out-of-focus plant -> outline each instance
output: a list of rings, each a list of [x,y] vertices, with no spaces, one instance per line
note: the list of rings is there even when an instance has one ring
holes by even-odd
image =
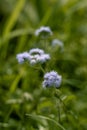
[[[0,129],[9,130],[16,129],[18,130],[22,129],[29,130],[50,130],[60,130],[64,128],[68,130],[87,130],[87,116],[86,112],[87,108],[87,71],[87,19],[87,0],[71,0],[73,1],[65,0],[17,0],[0,0]],[[50,75],[46,80],[45,75],[47,72],[51,74],[51,72],[58,72],[57,75],[62,74],[62,81],[61,86],[57,89],[54,87],[49,87],[43,88],[42,85],[50,86],[50,83],[55,84],[54,79],[50,82]],[[21,54],[27,51],[26,55],[29,51],[34,48],[44,50],[44,55],[41,54],[41,57],[35,54],[31,53],[30,58],[27,63],[26,58],[24,54],[18,57],[24,56],[22,60],[24,64],[17,64],[16,54]],[[35,36],[35,30],[43,25],[52,29],[53,33],[50,37],[44,39],[39,36]],[[44,30],[41,27],[40,30]]]

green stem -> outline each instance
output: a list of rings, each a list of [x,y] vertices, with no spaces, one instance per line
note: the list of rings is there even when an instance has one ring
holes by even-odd
[[[12,106],[14,105],[12,105],[7,113],[5,118],[5,122],[7,122],[9,117],[10,117],[10,116],[12,112],[14,107]]]
[[[63,109],[65,113],[67,119],[68,121],[67,112],[68,114],[67,108],[65,104],[57,93],[56,94],[56,98],[60,99],[59,100],[63,105]]]
[[[60,106],[61,105],[57,104],[58,112],[58,117],[59,123],[61,123],[60,112]]]
[[[45,71],[41,65],[40,64],[40,68],[43,73],[45,73]]]

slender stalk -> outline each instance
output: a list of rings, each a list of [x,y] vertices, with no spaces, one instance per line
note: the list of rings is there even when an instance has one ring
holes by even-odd
[[[61,105],[57,104],[58,112],[58,120],[60,124],[61,122],[60,111],[60,106]]]
[[[5,122],[7,122],[9,117],[10,117],[11,114],[13,110],[13,105],[12,105],[7,113],[5,118]]]

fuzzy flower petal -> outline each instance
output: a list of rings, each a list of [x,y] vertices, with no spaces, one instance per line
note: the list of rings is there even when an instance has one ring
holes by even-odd
[[[21,53],[17,54],[16,58],[17,58],[18,61],[21,65],[24,61],[24,60],[28,60],[29,58],[29,53],[27,52],[23,52],[25,53]]]
[[[37,61],[43,63],[47,61],[48,60],[50,60],[50,55],[48,54],[44,54],[40,56],[37,58]]]
[[[42,38],[46,38],[51,35],[53,34],[50,28],[51,27],[47,27],[43,26],[41,27],[35,31],[35,35],[37,36],[41,36]]]
[[[29,52],[30,58],[29,60],[31,65],[38,64],[36,63],[41,63],[41,64],[47,61],[48,60],[50,60],[50,55],[49,54],[45,54],[43,50],[38,48],[33,48],[35,49],[31,49]]]
[[[60,87],[62,79],[62,76],[58,75],[58,73],[54,71],[50,71],[52,72],[47,72],[44,76],[44,80],[42,84],[44,88],[45,87],[52,87],[53,86],[57,88]]]
[[[30,55],[39,54],[44,54],[44,51],[43,50],[38,48],[33,48],[35,49],[31,49],[29,52]]]
[[[63,42],[57,39],[54,39],[52,42],[52,46],[56,46],[57,45],[61,47],[63,47]]]

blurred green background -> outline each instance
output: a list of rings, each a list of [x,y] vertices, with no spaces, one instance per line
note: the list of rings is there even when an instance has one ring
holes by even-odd
[[[87,0],[0,0],[0,130],[63,130],[87,130]],[[50,51],[52,58],[55,58],[55,61],[51,60],[47,65],[47,71],[55,70],[62,75],[63,81],[60,89],[61,93],[61,98],[66,105],[68,113],[64,113],[62,104],[60,101],[60,112],[61,126],[59,126],[54,122],[58,120],[58,115],[56,107],[55,102],[48,91],[48,90],[43,91],[41,84],[43,80],[43,75],[40,70],[38,71],[27,65],[23,64],[24,65],[19,65],[16,59],[16,54],[26,51],[34,47],[41,47],[41,41],[34,36],[34,31],[39,27],[44,25],[51,28],[53,32],[53,36],[46,41],[49,43]],[[51,46],[51,40],[56,39],[54,38],[61,40],[64,44],[64,50],[62,53],[58,47],[52,52],[53,48]],[[29,116],[25,115],[27,114],[32,114]],[[48,54],[50,52],[46,50]],[[39,117],[40,114],[43,117]],[[60,127],[63,126],[63,128]]]

